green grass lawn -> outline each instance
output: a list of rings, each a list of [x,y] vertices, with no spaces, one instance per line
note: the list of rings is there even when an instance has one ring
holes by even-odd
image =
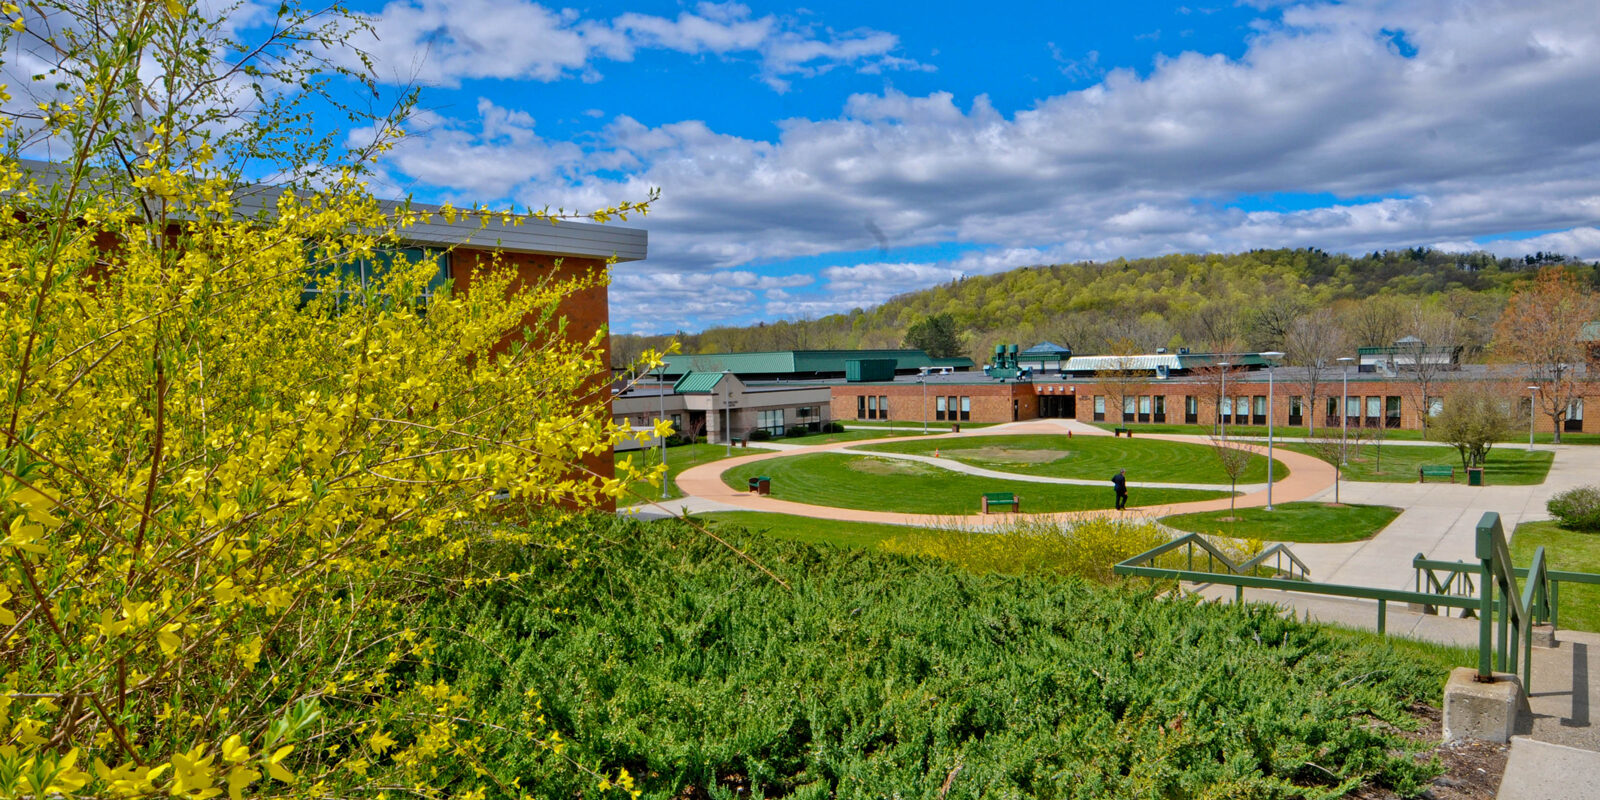
[[[1357,541],[1370,538],[1400,514],[1400,509],[1383,506],[1336,505],[1313,502],[1294,502],[1276,505],[1271,512],[1259,507],[1243,508],[1231,513],[1227,510],[1168,516],[1162,522],[1180,530],[1260,540],[1305,543],[1324,543]]]
[[[1138,433],[1165,433],[1207,436],[1215,433],[1214,425],[1163,423],[1130,423],[1126,425]],[[1230,436],[1253,437],[1265,438],[1268,433],[1266,426],[1229,425],[1227,429]],[[1562,444],[1600,445],[1600,433],[1563,433]],[[1275,425],[1273,433],[1275,437],[1302,438],[1310,435],[1306,426]],[[1410,429],[1390,429],[1387,433],[1387,439],[1402,441],[1423,441],[1422,431]],[[1524,428],[1520,435],[1512,435],[1504,439],[1506,443],[1528,443],[1527,434]],[[1096,422],[1091,424],[1108,431],[1125,426],[1121,423],[1107,422]],[[1551,443],[1554,439],[1552,433],[1538,433],[1535,437],[1536,443]],[[1319,424],[1315,430],[1319,436],[1324,427]]]
[[[784,500],[837,507],[894,512],[946,515],[964,515],[978,513],[980,496],[986,492],[1013,492],[1021,497],[1023,513],[1036,513],[1110,508],[1114,501],[1111,487],[1047,484],[997,480],[961,474],[917,462],[876,457],[818,453],[767,461],[724,473],[724,483],[735,489],[745,489],[749,478],[759,475],[771,476],[773,496]],[[1132,506],[1155,506],[1228,496],[1225,491],[1135,489],[1129,491]]]
[[[674,483],[675,478],[684,470],[725,458],[727,449],[725,444],[698,443],[667,448],[668,473],[666,479],[668,499],[675,499],[683,496]],[[639,480],[630,482],[624,495],[617,500],[619,506],[662,499],[661,486],[653,486],[647,481]],[[652,448],[647,450],[615,453],[614,458],[618,464],[631,457],[637,466],[649,467],[659,463],[658,449]],[[761,451],[746,448],[732,448],[733,456],[747,455]]]
[[[885,540],[908,535],[922,529],[909,526],[818,519],[793,515],[756,512],[716,512],[695,515],[692,519],[735,526],[753,533],[780,539],[817,544],[872,549]]]
[[[868,446],[861,449],[927,455],[938,449],[941,457],[993,470],[1063,478],[1108,480],[1120,468],[1127,468],[1129,481],[1140,482],[1229,484],[1225,473],[1211,446],[1145,439],[1033,434],[1029,435],[987,436],[959,440],[907,442]],[[1253,455],[1240,483],[1257,483],[1266,481],[1266,458]],[[1289,474],[1288,468],[1278,461],[1274,467],[1274,478],[1281,479]]]
[[[1381,458],[1377,448],[1366,444],[1352,447],[1348,465],[1343,471],[1343,479],[1353,481],[1417,483],[1418,468],[1423,465],[1450,465],[1456,467],[1458,484],[1468,480],[1458,452],[1454,447],[1411,445],[1387,446],[1381,447]],[[1535,485],[1544,482],[1553,458],[1549,450],[1529,452],[1513,445],[1500,444],[1491,450],[1485,464],[1485,483],[1492,486]],[[1284,443],[1277,446],[1311,455],[1317,455],[1311,446],[1303,443]]]
[[[1518,524],[1510,543],[1513,561],[1519,566],[1528,567],[1538,546],[1546,547],[1547,566],[1551,569],[1579,572],[1600,573],[1600,534],[1563,529],[1555,520]],[[1560,589],[1558,624],[1560,628],[1600,632],[1600,586],[1563,583]]]

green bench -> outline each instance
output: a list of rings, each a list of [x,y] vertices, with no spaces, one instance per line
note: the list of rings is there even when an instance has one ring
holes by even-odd
[[[982,495],[981,506],[982,513],[986,514],[991,513],[991,508],[995,506],[1010,506],[1010,511],[1015,512],[1020,510],[1020,497],[1011,492],[987,492]]]
[[[1448,465],[1424,465],[1419,467],[1419,482],[1425,483],[1427,478],[1449,478],[1451,483],[1455,483],[1455,467]]]
[[[1133,431],[1129,428],[1125,427],[1114,427],[1114,437],[1125,436],[1132,438]]]

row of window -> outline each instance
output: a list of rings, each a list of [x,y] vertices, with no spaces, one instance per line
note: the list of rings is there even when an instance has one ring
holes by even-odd
[[[971,408],[971,396],[944,396],[935,397],[935,409],[934,416],[935,420],[964,421],[970,420]],[[861,419],[890,419],[889,398],[884,396],[859,395],[856,418]]]
[[[785,434],[784,409],[774,409],[772,410],[758,410],[756,429],[763,430],[774,436],[781,436]]]
[[[971,403],[971,396],[938,396],[935,403],[935,420],[965,421],[970,419]]]

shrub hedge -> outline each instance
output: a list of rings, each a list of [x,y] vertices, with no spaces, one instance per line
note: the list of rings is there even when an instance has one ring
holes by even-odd
[[[1547,501],[1547,510],[1566,528],[1583,531],[1600,532],[1600,486],[1588,486],[1571,489],[1557,494]]]
[[[645,797],[976,797],[1109,798],[1160,797],[1333,798],[1365,782],[1414,793],[1438,768],[1411,755],[1409,703],[1436,695],[1444,675],[1386,649],[1359,649],[1261,605],[1217,606],[1172,597],[1163,587],[1093,584],[1069,578],[972,574],[940,560],[735,537],[732,542],[789,583],[788,589],[682,522],[606,521],[596,538],[612,543],[574,566],[572,551],[537,551],[519,581],[469,589],[431,609],[439,650],[414,678],[448,680],[506,728],[483,731],[484,756],[524,776],[520,790],[551,798],[579,795],[597,774],[625,769]],[[537,717],[567,742],[560,757],[534,746],[524,733]]]

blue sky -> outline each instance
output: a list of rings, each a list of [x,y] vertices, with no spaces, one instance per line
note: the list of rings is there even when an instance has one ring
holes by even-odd
[[[831,314],[949,279],[1037,263],[1287,246],[1355,252],[1420,245],[1518,255],[1540,249],[1600,259],[1600,18],[1590,0],[1515,2],[1420,0],[1331,3],[1009,3],[987,9],[968,3],[824,2],[793,5],[651,2],[558,5],[522,0],[396,0],[358,6],[373,17],[376,37],[359,39],[390,86],[415,81],[424,91],[406,141],[381,164],[382,190],[426,199],[592,208],[663,191],[650,217],[651,258],[616,270],[611,315],[619,332],[655,332]]]

